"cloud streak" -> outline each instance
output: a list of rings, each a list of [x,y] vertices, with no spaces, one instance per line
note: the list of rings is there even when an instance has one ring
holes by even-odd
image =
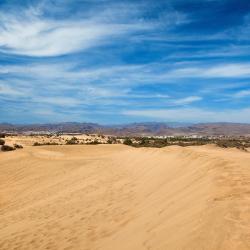
[[[190,104],[194,102],[196,102],[202,100],[202,97],[198,96],[191,96],[187,97],[184,98],[180,99],[179,99],[172,101],[172,104],[177,105],[185,105]]]
[[[86,22],[70,22],[60,23],[37,20],[33,20],[32,22],[28,21],[20,23],[21,22],[13,22],[6,25],[4,29],[1,30],[0,41],[1,51],[16,54],[32,56],[56,56],[85,50],[107,42],[107,39],[116,38],[122,35],[137,31],[143,29],[142,25],[136,26],[116,24],[98,24]]]
[[[108,6],[101,2],[97,5],[89,9],[82,10],[83,14],[69,15],[69,18],[52,18],[45,15],[46,12],[51,11],[58,14],[56,9],[63,13],[68,9],[54,4],[50,1],[42,1],[41,3],[31,6],[27,9],[19,9],[7,14],[4,11],[0,12],[1,23],[0,24],[0,52],[37,57],[47,57],[64,55],[88,50],[95,47],[112,44],[116,42],[128,40],[133,35],[146,34],[150,35],[156,28],[168,28],[188,22],[185,15],[176,11],[167,11],[156,20],[152,21],[143,17],[148,10],[149,6],[137,3],[131,4],[112,3]],[[70,4],[66,1],[67,5]]]
[[[140,110],[131,110],[123,111],[123,115],[140,117],[149,118],[154,121],[154,120],[169,121],[174,121],[179,120],[177,121],[192,122],[243,122],[250,123],[250,108],[248,108],[233,110],[232,109],[228,110],[218,111],[194,108],[176,108],[174,109],[162,109]]]
[[[239,63],[235,64],[222,64],[205,67],[187,67],[174,70],[169,72],[171,77],[182,77],[201,78],[231,78],[233,77],[238,78],[249,77],[250,75],[250,64],[248,63]]]

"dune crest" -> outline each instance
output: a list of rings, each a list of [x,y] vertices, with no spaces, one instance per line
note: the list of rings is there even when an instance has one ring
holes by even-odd
[[[100,145],[96,146],[59,146],[27,147],[20,151],[0,154],[0,249],[40,249],[123,250],[208,249],[242,249],[250,249],[250,154],[236,150],[224,150],[209,146],[180,148],[176,146],[163,148],[133,148],[121,145]]]

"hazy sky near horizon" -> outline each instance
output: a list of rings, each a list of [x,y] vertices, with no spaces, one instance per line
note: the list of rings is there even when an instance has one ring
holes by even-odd
[[[196,122],[250,122],[250,0],[123,0],[22,0],[0,0],[0,122],[25,123],[64,122],[68,121],[110,123],[138,122],[143,121]]]

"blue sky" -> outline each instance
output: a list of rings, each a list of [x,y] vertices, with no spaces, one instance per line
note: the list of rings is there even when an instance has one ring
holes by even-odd
[[[73,0],[35,0],[0,0],[0,122],[25,123],[65,122],[70,121],[107,123],[111,124],[146,121],[187,122],[250,122],[250,0],[167,0],[163,1],[143,0]]]

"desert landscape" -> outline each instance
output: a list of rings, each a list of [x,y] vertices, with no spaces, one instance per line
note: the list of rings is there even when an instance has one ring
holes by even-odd
[[[112,145],[54,145],[38,147],[25,145],[23,149],[10,152],[0,152],[0,250],[52,249],[111,250],[129,250],[202,249],[250,249],[250,153],[235,149],[223,149],[211,145],[187,147],[172,146],[160,148],[136,148],[118,144]]]
[[[37,0],[0,0],[0,250],[250,250],[250,0]]]

